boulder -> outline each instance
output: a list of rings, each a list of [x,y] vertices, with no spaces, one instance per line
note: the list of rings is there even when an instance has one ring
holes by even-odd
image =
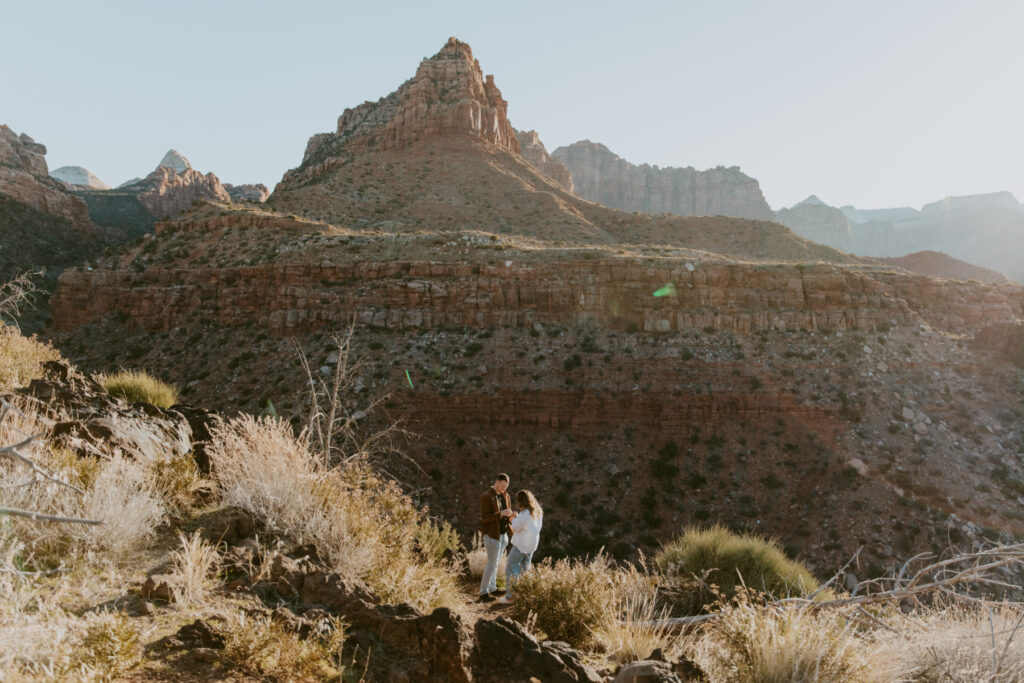
[[[472,664],[475,681],[487,682],[524,681],[539,680],[552,683],[577,683],[584,681],[596,683],[601,680],[599,675],[584,664],[580,655],[565,643],[555,642],[540,642],[521,625],[505,616],[492,620],[481,619],[475,626],[476,642],[473,654]]]
[[[677,675],[670,664],[660,661],[646,660],[628,664],[620,668],[613,679],[612,683],[681,683],[682,679]]]

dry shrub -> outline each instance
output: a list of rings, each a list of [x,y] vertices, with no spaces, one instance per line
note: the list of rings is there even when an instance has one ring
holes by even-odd
[[[972,683],[978,681],[994,683],[1024,681],[1024,625],[1020,609],[994,607],[990,609],[952,606],[947,608],[925,610],[902,622],[897,636],[888,631],[879,632],[874,649],[875,659],[892,662],[904,680],[928,682]]]
[[[100,383],[109,394],[123,399],[129,402],[144,402],[166,410],[178,402],[178,389],[174,386],[164,382],[144,371],[127,371],[123,370],[110,375],[101,375],[99,379]]]
[[[344,628],[339,621],[332,621],[323,632],[301,641],[296,635],[268,617],[251,617],[235,612],[218,630],[225,639],[225,647],[221,663],[229,669],[266,680],[293,681],[312,681],[337,680],[342,675],[341,650],[344,639]]]
[[[33,337],[24,337],[17,328],[0,323],[0,391],[8,391],[28,384],[34,379],[42,377],[43,373],[42,367],[45,362],[59,359],[60,353],[48,343],[41,342]]]
[[[64,668],[68,675],[87,680],[114,680],[137,664],[141,660],[142,650],[139,640],[139,634],[129,618],[123,613],[106,612],[87,617],[86,626],[83,633],[79,637]]]
[[[758,604],[763,598],[741,588],[732,599],[717,604],[723,615],[709,623],[689,654],[713,683],[789,683],[793,681],[826,681],[849,682],[893,680],[872,667],[863,642],[856,637],[849,623],[833,614],[794,607],[768,607]]]
[[[208,450],[224,504],[241,508],[263,522],[269,531],[297,545],[315,544],[321,557],[346,578],[366,582],[385,602],[407,602],[427,611],[439,606],[461,605],[456,574],[448,564],[417,552],[416,534],[425,518],[391,480],[385,480],[360,463],[327,469],[311,452],[308,442],[294,436],[287,424],[269,417],[244,416],[216,423],[211,430],[212,440]]]
[[[196,531],[190,538],[179,532],[180,547],[170,555],[174,569],[172,573],[174,581],[173,589],[177,603],[184,606],[191,606],[203,603],[212,584],[210,574],[218,558],[218,554],[216,548],[203,539],[201,532]]]
[[[803,596],[817,589],[818,583],[805,567],[787,557],[775,541],[751,534],[736,534],[720,526],[716,525],[705,529],[690,528],[660,549],[655,556],[655,564],[664,576],[663,590],[674,606],[676,612],[687,615],[699,613],[721,595],[728,599],[744,586],[774,597]]]
[[[93,550],[105,552],[111,558],[122,557],[141,547],[152,537],[163,518],[163,508],[145,467],[116,453],[107,458],[79,457],[68,451],[52,448],[42,439],[24,447],[21,452],[47,472],[84,490],[84,494],[40,478],[31,483],[31,472],[4,459],[0,465],[0,505],[68,517],[99,519],[104,523],[96,526],[73,524],[39,524],[20,518],[12,519],[13,531],[25,547],[25,555],[34,558],[34,564],[56,564]],[[9,444],[22,440],[26,434],[39,434],[48,431],[47,423],[36,412],[33,404],[25,400],[13,403],[17,411],[9,411],[0,425],[0,443]]]
[[[515,601],[512,605],[512,615],[525,623],[531,621],[546,639],[566,641],[578,649],[592,645],[593,633],[607,618],[606,606],[614,601],[613,572],[606,557],[600,555],[589,562],[569,559],[559,560],[553,563],[546,561],[533,566],[532,570],[520,576],[515,585]]]

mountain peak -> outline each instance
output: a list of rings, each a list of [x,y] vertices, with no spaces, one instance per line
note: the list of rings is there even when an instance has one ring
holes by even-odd
[[[794,209],[798,207],[805,206],[829,206],[819,198],[813,194],[808,197],[802,201],[796,204],[792,207],[790,207]]]
[[[157,167],[169,167],[180,173],[192,168],[190,162],[181,153],[171,148],[164,156]]]
[[[309,181],[328,170],[325,166],[371,151],[402,149],[418,142],[444,137],[467,138],[495,146],[513,154],[520,154],[520,147],[507,115],[507,105],[490,74],[485,77],[469,45],[453,37],[434,56],[421,60],[414,76],[390,94],[376,101],[346,109],[339,118],[335,132],[316,135],[310,139],[300,168],[287,173],[282,181],[285,186]]]

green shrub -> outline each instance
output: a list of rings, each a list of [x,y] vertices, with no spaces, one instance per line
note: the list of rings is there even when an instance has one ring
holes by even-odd
[[[751,589],[779,597],[808,594],[817,589],[818,583],[804,566],[786,557],[776,541],[751,534],[736,535],[718,524],[704,529],[691,528],[660,548],[655,557],[655,564],[663,576],[663,590],[673,604],[675,612],[683,614],[697,614],[716,599],[716,589],[726,600],[734,597],[738,588],[745,585]]]
[[[100,382],[104,388],[110,395],[118,397],[130,402],[142,402],[166,409],[178,402],[178,389],[174,386],[166,383],[156,378],[144,371],[120,371],[111,375],[104,375],[100,377]]]
[[[535,627],[549,640],[564,641],[577,648],[586,647],[591,641],[594,629],[600,625],[605,617],[607,604],[611,602],[613,595],[611,573],[607,559],[600,555],[589,563],[565,559],[552,563],[547,561],[534,566],[531,571],[521,575],[514,588],[515,598],[512,610],[513,617],[524,622],[535,617]]]

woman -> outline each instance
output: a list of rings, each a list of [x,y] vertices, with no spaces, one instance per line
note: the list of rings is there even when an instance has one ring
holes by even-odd
[[[511,540],[512,547],[508,555],[506,567],[506,580],[507,592],[499,602],[506,604],[513,602],[513,585],[520,575],[530,569],[533,554],[538,546],[543,514],[541,507],[531,492],[527,490],[521,490],[516,495],[516,509],[520,512],[509,524],[513,533]]]

